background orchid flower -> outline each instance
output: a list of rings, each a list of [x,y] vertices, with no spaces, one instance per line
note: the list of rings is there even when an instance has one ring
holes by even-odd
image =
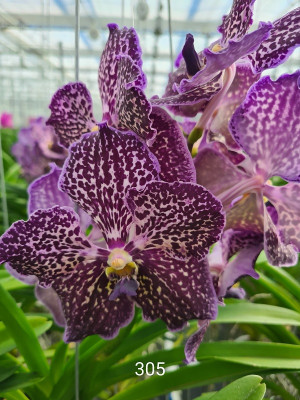
[[[133,316],[135,303],[142,308],[145,320],[163,319],[171,330],[182,328],[189,319],[209,320],[215,318],[217,301],[210,274],[206,264],[201,263],[210,245],[219,239],[224,225],[224,218],[221,205],[207,190],[193,183],[166,183],[158,180],[159,167],[157,161],[144,144],[133,133],[118,132],[101,123],[99,132],[86,134],[81,141],[72,145],[60,179],[60,188],[92,217],[102,232],[107,245],[105,250],[86,238],[80,228],[78,216],[70,207],[55,206],[49,209],[35,211],[27,221],[16,222],[1,238],[0,262],[6,261],[18,274],[37,277],[40,286],[53,288],[60,298],[66,323],[65,340],[79,340],[88,335],[97,333],[106,338],[114,337],[120,328],[129,323]]]
[[[268,77],[261,78],[249,91],[245,100],[234,113],[229,126],[233,137],[246,154],[246,158],[242,163],[235,165],[222,154],[211,149],[201,148],[195,160],[197,175],[197,182],[204,185],[221,200],[227,212],[226,228],[249,231],[260,233],[264,232],[264,246],[269,262],[274,265],[294,265],[297,261],[297,252],[299,252],[299,220],[300,210],[297,200],[299,189],[299,161],[300,155],[298,143],[299,137],[299,71],[291,75],[284,75],[274,82]],[[267,182],[273,176],[280,176],[291,183],[281,187],[270,186]],[[264,195],[275,208],[277,214],[276,221],[272,219],[263,200]],[[214,163],[214,171],[209,167]]]
[[[10,113],[4,112],[1,114],[0,121],[0,127],[3,128],[13,128],[13,115]]]
[[[66,158],[67,154],[66,150],[58,144],[58,139],[52,127],[46,126],[44,118],[40,117],[41,118],[32,119],[28,127],[21,129],[18,134],[18,141],[12,146],[12,152],[21,166],[24,177],[29,181],[31,181],[49,171],[49,162],[55,162],[61,165]]]
[[[161,99],[153,98],[152,103],[158,105],[167,105],[171,111],[176,114],[191,117],[205,110],[210,99],[217,97],[213,102],[213,111],[217,109],[222,102],[223,96],[230,88],[235,73],[233,68],[238,60],[245,62],[251,69],[253,75],[283,63],[300,43],[300,39],[298,30],[300,14],[300,9],[296,8],[273,23],[261,24],[257,30],[249,34],[247,32],[252,22],[252,13],[254,0],[235,0],[229,14],[223,18],[223,22],[218,29],[223,37],[207,48],[197,54],[194,48],[194,40],[192,35],[187,35],[186,43],[182,52],[184,58],[175,72],[169,75],[169,81],[165,93]],[[210,84],[214,84],[214,94]],[[220,71],[225,71],[221,78]],[[253,46],[253,50],[249,49]]]

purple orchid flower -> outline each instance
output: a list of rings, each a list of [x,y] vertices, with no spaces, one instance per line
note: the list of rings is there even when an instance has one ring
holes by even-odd
[[[221,200],[226,211],[226,229],[231,229],[259,234],[264,234],[264,248],[270,263],[274,265],[294,265],[297,261],[297,254],[300,248],[299,216],[300,212],[299,205],[297,201],[300,191],[299,183],[300,179],[299,163],[300,155],[298,143],[300,128],[299,77],[300,71],[290,75],[284,75],[274,82],[268,77],[264,77],[251,87],[244,102],[237,109],[231,119],[229,126],[232,136],[244,152],[246,158],[240,163],[234,164],[212,144],[200,146],[195,162],[198,183],[203,185]],[[290,182],[286,185],[281,187],[270,186],[268,180],[274,176],[279,176]],[[271,215],[263,200],[265,196],[273,206]]]
[[[177,70],[169,75],[169,81],[165,93],[162,98],[153,98],[152,103],[158,105],[166,105],[173,113],[191,118],[200,112],[205,112],[196,127],[205,129],[205,124],[223,102],[223,97],[230,89],[235,74],[235,70],[238,62],[242,62],[251,68],[253,79],[255,75],[269,68],[273,68],[284,62],[300,43],[299,27],[300,19],[300,8],[295,9],[273,23],[261,24],[255,32],[247,33],[252,23],[252,15],[254,0],[234,0],[230,13],[224,17],[221,25],[218,29],[223,36],[208,48],[197,54],[194,48],[194,37],[188,33],[182,53],[183,58]]]
[[[159,166],[154,156],[134,133],[117,131],[101,123],[98,132],[88,133],[70,147],[70,153],[60,177],[60,188],[91,216],[101,231],[107,245],[105,249],[90,241],[81,230],[78,216],[72,208],[56,206],[49,209],[35,211],[26,222],[17,221],[0,239],[0,262],[7,262],[10,268],[18,274],[37,278],[41,287],[52,287],[60,299],[66,323],[65,341],[76,341],[92,334],[99,334],[105,338],[113,338],[122,326],[127,325],[133,317],[135,303],[142,308],[144,319],[151,321],[160,318],[165,321],[169,329],[181,329],[189,319],[209,320],[215,318],[217,310],[217,300],[206,262],[201,262],[211,245],[219,239],[224,225],[224,218],[221,205],[206,189],[193,183],[174,182],[170,183],[159,180]]]
[[[1,114],[0,121],[0,127],[5,128],[13,128],[13,115],[10,113],[4,112]]]
[[[36,119],[32,119],[28,127],[20,129],[18,136],[18,142],[13,145],[12,152],[21,166],[24,177],[29,181],[31,181],[47,172],[49,169],[49,162],[55,162],[61,165],[68,154],[65,149],[59,146],[57,137],[52,127],[45,126],[45,119],[41,117]]]
[[[109,37],[100,61],[98,81],[103,110],[103,119],[111,126],[123,131],[133,131],[151,147],[151,151],[156,157],[160,165],[160,179],[170,182],[176,181],[195,182],[195,171],[192,159],[178,123],[172,119],[165,110],[151,105],[144,92],[146,79],[142,69],[141,49],[136,31],[132,28],[119,29],[116,24],[109,24]],[[98,129],[97,123],[92,113],[92,100],[89,92],[83,83],[69,83],[55,93],[50,104],[51,115],[47,123],[53,126],[62,144],[66,147],[79,140],[82,134]]]

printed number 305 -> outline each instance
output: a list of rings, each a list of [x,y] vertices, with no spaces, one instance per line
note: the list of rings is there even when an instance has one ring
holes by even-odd
[[[146,363],[145,366],[145,372],[144,370],[144,363],[140,362],[138,362],[134,365],[139,368],[137,369],[139,370],[134,373],[138,376],[141,376],[145,374],[146,373],[147,376],[152,376],[156,372],[157,375],[161,376],[165,374],[165,368],[162,366],[166,363],[164,362],[158,362],[156,368],[155,367],[154,363],[150,362]]]

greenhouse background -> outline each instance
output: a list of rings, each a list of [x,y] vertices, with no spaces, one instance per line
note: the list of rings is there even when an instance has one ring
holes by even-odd
[[[220,266],[220,254],[212,268],[210,262],[224,243],[220,240],[223,228],[226,236],[225,216],[231,222],[229,211],[254,193],[260,195],[266,218],[266,208],[277,226],[276,196],[267,198],[260,181],[248,191],[229,196],[231,188],[220,193],[214,190],[215,177],[224,171],[218,182],[230,182],[228,162],[234,165],[236,175],[249,173],[248,166],[257,162],[234,135],[234,123],[240,123],[232,116],[237,108],[242,109],[246,96],[239,98],[220,133],[213,124],[222,109],[222,97],[205,98],[206,104],[195,113],[183,114],[192,103],[183,103],[182,107],[173,101],[176,86],[181,81],[171,80],[189,59],[180,57],[188,34],[193,34],[198,69],[206,69],[201,64],[201,50],[209,48],[217,55],[221,34],[218,30],[224,15],[229,15],[232,3],[239,6],[237,19],[246,19],[247,7],[253,4],[253,23],[249,32],[254,34],[261,28],[260,21],[273,22],[300,6],[297,0],[0,0],[0,175],[1,175],[0,250],[0,400],[300,400],[300,261],[295,260],[298,251],[290,241],[282,251],[293,252],[294,262],[282,262],[278,267],[263,250],[263,231],[245,238],[245,248],[236,252],[222,250],[224,266],[233,266],[245,249],[251,265],[235,276],[214,275]],[[103,251],[110,251],[105,267],[106,278],[119,280],[109,297],[110,302],[126,298],[134,299],[143,282],[138,280],[142,263],[129,246],[120,250],[115,242],[111,248],[108,237],[115,234],[115,228],[103,234],[103,226],[83,204],[89,203],[90,193],[78,200],[68,185],[85,173],[78,169],[72,177],[71,165],[80,168],[82,160],[76,164],[76,150],[83,159],[100,164],[86,166],[90,182],[98,182],[96,174],[111,172],[111,163],[116,163],[116,170],[134,174],[130,159],[136,157],[118,142],[118,158],[107,141],[93,159],[80,148],[99,133],[136,140],[138,158],[153,181],[172,185],[189,194],[189,185],[207,187],[212,207],[223,207],[225,211],[213,209],[216,220],[215,236],[206,244],[202,273],[209,264],[210,291],[213,291],[218,314],[187,319],[182,331],[169,326],[159,304],[157,313],[148,310],[142,298],[135,308],[135,315],[119,324],[111,337],[84,326],[88,324],[88,314],[81,327],[83,335],[70,325],[72,307],[68,283],[62,291],[55,280],[52,289],[45,271],[45,279],[31,272],[49,249],[35,257],[35,253],[8,254],[12,249],[17,252],[19,243],[27,250],[36,239],[34,230],[25,232],[23,224],[19,232],[9,228],[15,222],[37,216],[36,229],[44,229],[51,214],[44,218],[44,208],[73,208],[85,237],[97,247],[99,261]],[[291,210],[299,240],[300,90],[289,104],[290,98],[282,92],[296,83],[288,84],[276,95],[285,107],[281,120],[292,120],[293,125],[275,119],[282,116],[275,105],[268,110],[274,135],[281,135],[290,149],[290,173],[270,173],[264,184],[272,188],[268,193],[282,188],[281,207],[284,198],[290,200],[284,212]],[[110,65],[101,55],[109,52],[107,44],[125,26],[135,28],[142,52],[131,72],[141,74],[123,85],[129,92],[136,84],[138,96],[133,100],[130,97],[122,104],[122,79],[111,92],[100,82],[111,74]],[[300,74],[300,8],[295,18],[294,44],[283,63],[262,71],[262,76],[280,83],[283,76],[297,77]],[[92,110],[73,102],[67,114],[59,114],[54,95],[69,82],[84,82],[91,96]],[[168,122],[168,134],[180,135],[172,141],[171,135],[162,142],[155,138],[166,153],[151,143],[155,112],[159,121]],[[219,158],[210,165],[201,164],[200,151],[212,150],[225,160],[224,168],[217,165]],[[135,188],[124,189],[124,203],[131,213],[135,213]],[[218,92],[226,96],[233,65],[225,66],[220,79],[226,90]],[[158,208],[156,201],[160,195],[154,186],[146,193]],[[101,155],[114,154],[105,167],[101,166]],[[135,113],[132,120],[125,115],[140,106],[141,119]],[[185,214],[187,230],[199,235]],[[67,102],[79,87],[69,85]],[[221,292],[222,276],[232,282]],[[163,102],[172,82],[171,102]],[[180,295],[171,287],[170,303]],[[142,67],[148,85],[139,87],[139,79],[143,81]],[[56,219],[52,234],[59,233],[59,219]],[[278,242],[289,239],[278,229]],[[187,67],[185,78],[189,83],[194,79]],[[78,296],[83,307],[91,291],[87,290],[85,298]],[[117,101],[108,98],[112,93],[121,93]],[[183,203],[194,207],[193,195]],[[141,248],[138,234],[128,230]],[[163,213],[154,223],[159,231]],[[176,243],[172,255],[179,264]],[[259,82],[253,81],[252,89],[259,92]],[[293,184],[294,196],[289,197],[288,186]],[[104,201],[116,193],[105,191]],[[194,263],[193,258],[184,258],[187,266]],[[255,126],[261,127],[259,109]],[[285,136],[282,127],[293,127]],[[74,302],[74,316],[81,306]],[[120,59],[120,54],[110,60],[112,64]],[[284,160],[286,155],[282,146],[279,151]],[[81,283],[72,294],[81,293]],[[23,274],[22,262],[30,272]],[[82,288],[89,279],[89,273],[82,282]],[[180,220],[182,209],[175,208]],[[191,297],[200,293],[192,288]],[[264,153],[267,161],[272,151]],[[163,315],[162,319],[150,317]]]

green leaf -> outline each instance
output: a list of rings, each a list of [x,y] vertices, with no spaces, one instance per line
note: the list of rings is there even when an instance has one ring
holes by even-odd
[[[275,280],[281,284],[279,285],[283,287],[286,289],[292,294],[300,301],[300,283],[285,270],[287,269],[271,266],[266,262],[263,263],[257,264],[257,268],[260,270],[261,269],[268,274]]]
[[[49,368],[48,364],[35,333],[31,327],[22,310],[18,306],[10,294],[0,285],[0,318],[4,323],[11,336],[14,340],[20,352],[23,356],[28,366],[33,372],[37,372],[39,375],[44,376],[48,373]]]
[[[257,283],[263,287],[266,291],[272,293],[272,294],[280,303],[288,308],[289,308],[298,312],[300,312],[300,302],[295,299],[289,292],[289,291],[284,288],[280,285],[275,282],[271,279],[267,277],[262,273],[260,273],[260,277]]]
[[[51,362],[50,369],[50,375],[52,382],[53,383],[57,382],[61,375],[63,370],[67,352],[68,348],[68,344],[64,343],[65,342],[60,342],[58,345],[54,355]]]
[[[226,341],[222,342],[216,342],[202,343],[197,353],[197,359],[201,361],[211,359],[221,360],[244,365],[252,366],[258,368],[277,370],[291,370],[300,369],[300,346],[277,343],[253,342],[233,342]],[[84,393],[87,398],[95,396],[101,390],[114,384],[136,376],[136,362],[142,362],[145,366],[148,362],[152,362],[156,365],[159,362],[164,362],[166,366],[181,364],[184,357],[184,348],[181,346],[170,350],[163,350],[135,358],[117,365],[115,365],[101,373],[101,380],[94,381],[90,391]],[[95,367],[96,372],[98,367]]]
[[[197,352],[197,359],[200,360],[211,358],[255,366],[256,367],[272,369],[289,370],[300,370],[300,345],[294,345],[278,343],[258,342],[239,342],[222,341],[216,342],[202,343]]]
[[[42,379],[38,374],[33,372],[34,373],[21,373],[15,374],[11,376],[5,380],[0,383],[0,393],[5,393],[5,392],[14,390],[30,386],[38,382]]]
[[[1,382],[6,379],[14,373],[19,367],[19,366],[10,360],[6,359],[1,359],[0,362],[0,382]]]
[[[147,400],[152,399],[162,394],[166,394],[171,391],[184,389],[189,387],[202,386],[218,382],[222,382],[229,380],[248,374],[262,371],[263,370],[252,366],[240,365],[218,360],[210,360],[194,366],[186,366],[175,371],[169,372],[162,376],[155,376],[137,383],[134,385],[110,398],[110,400]]]
[[[291,325],[300,326],[300,313],[286,308],[262,304],[240,301],[238,302],[230,303],[223,307],[219,307],[217,319],[211,323],[243,323],[260,324],[258,323],[277,325]]]
[[[26,318],[30,326],[33,330],[36,336],[39,336],[45,332],[51,327],[52,323],[52,322],[43,317],[31,316],[27,316]],[[16,344],[14,340],[11,336],[9,331],[1,321],[0,323],[0,355],[5,353],[11,350],[16,347]]]
[[[211,399],[211,397],[217,392],[207,392],[209,393],[205,393],[201,395],[201,396],[194,400],[207,400]]]
[[[265,394],[266,388],[265,384],[260,384],[263,378],[259,376],[255,375],[249,375],[244,377],[243,377],[236,380],[208,398],[212,400],[261,400]],[[199,397],[194,400],[203,400],[203,397]]]
[[[4,396],[6,400],[28,400],[28,398],[24,393],[19,390],[15,391],[12,391],[4,394],[3,396]]]

